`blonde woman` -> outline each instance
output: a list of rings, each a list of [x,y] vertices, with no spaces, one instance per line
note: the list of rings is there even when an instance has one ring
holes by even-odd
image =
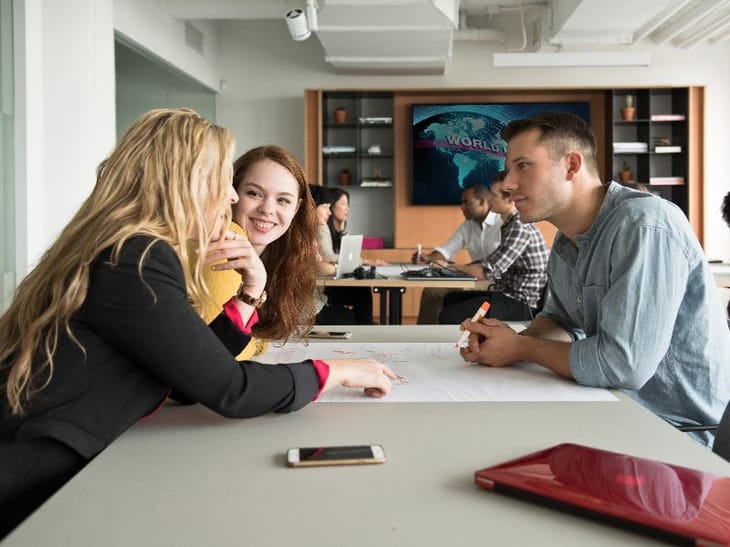
[[[239,199],[231,185],[233,138],[228,130],[215,126],[189,109],[165,109],[148,112],[132,125],[106,160],[99,166],[94,190],[33,271],[20,284],[8,311],[0,318],[0,376],[2,411],[0,418],[0,524],[6,533],[134,422],[153,411],[174,391],[228,417],[250,417],[273,411],[287,412],[299,409],[334,385],[365,388],[372,397],[388,394],[393,373],[385,366],[372,360],[311,361],[276,366],[238,363],[233,359],[251,339],[242,329],[254,311],[248,300],[258,298],[266,283],[266,273],[249,241],[228,232],[220,239],[221,226],[228,226],[231,205]],[[209,296],[201,275],[206,263],[193,258],[188,251],[188,239],[194,239],[200,255],[225,261],[219,268],[237,270],[245,280],[238,293],[208,327],[199,315],[202,304]]]

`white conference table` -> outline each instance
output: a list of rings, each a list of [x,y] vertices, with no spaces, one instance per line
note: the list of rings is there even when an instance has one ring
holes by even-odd
[[[158,414],[128,430],[5,540],[3,547],[48,545],[81,547],[120,546],[363,546],[559,545],[564,546],[661,545],[655,540],[552,509],[488,492],[472,484],[474,470],[563,442],[580,443],[728,475],[730,464],[620,394],[617,402],[357,403],[313,404],[293,414],[265,416],[246,420],[227,420],[199,406],[163,408]],[[382,443],[389,461],[381,465],[292,469],[285,466],[284,455],[288,447]],[[352,342],[422,341],[452,341],[458,333],[455,326],[352,326]]]
[[[730,264],[726,263],[710,263],[710,268],[712,272],[716,282],[718,286],[726,288],[730,288]]]

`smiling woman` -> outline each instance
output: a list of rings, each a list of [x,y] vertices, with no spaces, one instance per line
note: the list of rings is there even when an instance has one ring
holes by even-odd
[[[236,294],[250,297],[244,301],[253,302],[243,315],[244,322],[252,323],[254,312],[259,318],[251,331],[254,337],[238,358],[242,359],[266,351],[266,339],[282,339],[308,331],[314,321],[315,307],[313,296],[315,283],[316,255],[315,244],[317,220],[302,168],[293,156],[280,147],[269,145],[251,149],[238,158],[234,164],[233,185],[240,199],[233,207],[233,228],[223,239],[235,240],[247,238],[254,252],[244,259],[246,263],[234,268],[230,261],[222,271],[206,270],[206,279],[214,301],[205,309],[204,318],[208,322],[220,313],[224,303]],[[257,279],[263,268],[263,286]],[[264,291],[267,297],[265,303],[259,301]],[[215,262],[215,256],[208,255],[208,263]],[[225,246],[225,241],[220,241],[219,246]]]

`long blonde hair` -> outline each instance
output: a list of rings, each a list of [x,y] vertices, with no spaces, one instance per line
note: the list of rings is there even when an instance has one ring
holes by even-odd
[[[123,245],[133,235],[147,235],[155,241],[164,241],[176,250],[180,258],[191,303],[198,308],[208,292],[202,277],[203,261],[190,260],[185,243],[190,237],[196,237],[202,256],[206,251],[215,219],[223,213],[226,224],[230,216],[230,207],[226,206],[232,178],[231,156],[234,142],[231,132],[213,124],[190,109],[158,109],[146,113],[128,129],[110,155],[98,166],[96,184],[92,192],[37,265],[18,286],[9,309],[0,319],[0,376],[10,411],[20,415],[29,399],[47,385],[53,375],[54,355],[61,329],[84,350],[70,329],[70,319],[86,300],[91,264],[103,250],[112,247],[112,260],[116,261]],[[141,276],[143,256],[139,269]]]

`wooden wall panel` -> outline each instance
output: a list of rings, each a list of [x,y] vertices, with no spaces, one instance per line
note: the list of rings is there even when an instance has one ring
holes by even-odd
[[[689,153],[688,158],[689,162],[688,175],[688,207],[689,219],[701,245],[703,245],[704,239],[704,151],[703,143],[704,127],[704,87],[689,87],[689,100],[688,149]]]
[[[322,163],[321,159],[322,143],[322,92],[318,90],[305,90],[305,95],[304,100],[305,104],[304,121],[305,125],[304,146],[304,164],[305,174],[307,182],[315,184],[321,184],[322,180]]]

